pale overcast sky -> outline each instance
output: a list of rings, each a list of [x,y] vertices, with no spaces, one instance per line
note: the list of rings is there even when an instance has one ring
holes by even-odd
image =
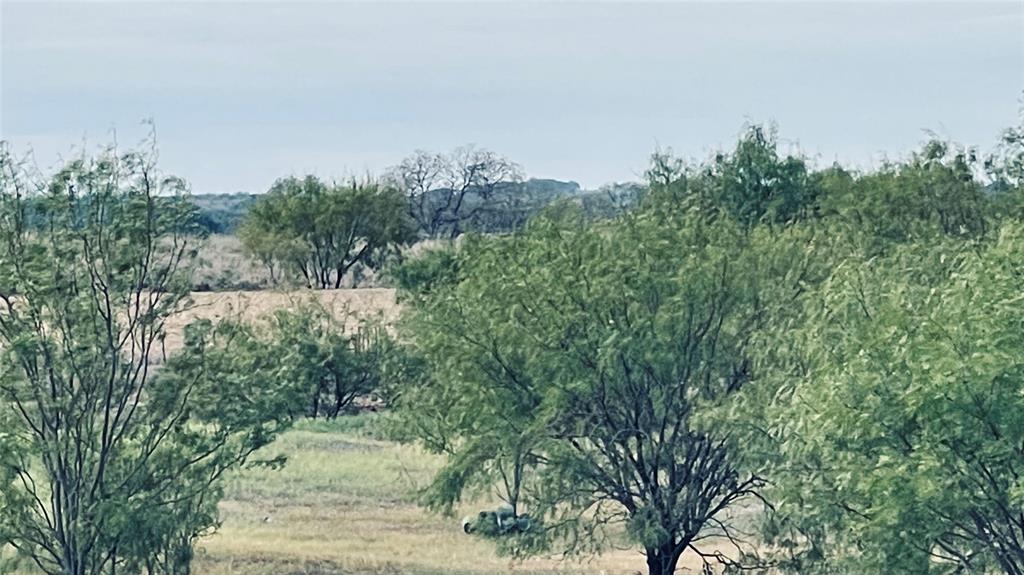
[[[914,149],[930,130],[962,142],[989,147],[1002,128],[1017,122],[1024,85],[1024,2],[781,3],[592,3],[92,2],[59,3],[0,0],[0,136],[21,151],[33,147],[38,163],[46,167],[81,143],[102,144],[116,129],[118,142],[133,143],[145,134],[139,119],[155,119],[163,169],[190,179],[195,192],[264,191],[278,176],[311,172],[327,177],[379,171],[416,149],[445,150],[468,142],[490,148],[520,162],[530,176],[573,179],[590,188],[611,181],[637,179],[656,146],[698,158],[732,142],[745,122],[777,121],[782,139],[824,162],[838,159],[862,166]]]

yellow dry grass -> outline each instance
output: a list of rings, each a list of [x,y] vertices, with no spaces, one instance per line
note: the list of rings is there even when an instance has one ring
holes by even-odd
[[[289,271],[276,270],[276,280],[272,278],[268,269],[248,254],[238,236],[214,234],[205,239],[199,249],[199,265],[192,283],[197,289],[214,290],[241,288],[249,290],[300,287],[305,285],[301,278]],[[359,286],[374,287],[379,286],[377,276],[372,269],[362,268],[360,271]],[[423,250],[439,244],[436,240],[427,240],[403,249],[409,254],[414,255]],[[351,273],[342,284],[348,287],[353,279]]]
[[[398,316],[399,309],[395,299],[395,290],[388,288],[361,288],[340,290],[248,291],[194,292],[191,296],[193,303],[187,311],[168,319],[165,352],[169,355],[181,348],[184,327],[193,321],[201,319],[217,320],[230,318],[246,321],[258,320],[279,309],[293,309],[306,303],[317,302],[346,324],[346,329],[355,329],[361,321],[378,321],[385,325],[392,325]]]
[[[273,284],[268,270],[248,255],[245,251],[240,240],[234,235],[212,235],[203,242],[199,252],[200,266],[193,281],[194,285],[206,285],[214,289],[244,284],[266,288]]]

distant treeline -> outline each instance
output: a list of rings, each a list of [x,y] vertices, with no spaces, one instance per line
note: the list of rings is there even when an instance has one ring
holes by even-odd
[[[468,198],[467,212],[476,206],[481,208],[464,225],[464,230],[485,233],[503,233],[519,229],[531,217],[547,206],[558,201],[572,202],[582,207],[585,212],[597,218],[611,217],[635,202],[647,187],[643,184],[634,182],[612,184],[596,190],[583,190],[577,182],[551,179],[532,179],[521,182],[504,182],[496,188],[494,196],[481,206],[482,201],[475,196]],[[237,192],[231,193],[197,194],[192,197],[199,211],[199,224],[210,234],[234,234],[245,219],[251,207],[263,194]],[[440,203],[443,191],[433,189],[428,200],[435,204]]]

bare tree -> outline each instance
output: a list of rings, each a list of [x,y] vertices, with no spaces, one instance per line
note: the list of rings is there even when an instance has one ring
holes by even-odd
[[[463,231],[465,223],[490,208],[497,192],[503,187],[519,183],[522,179],[522,169],[518,164],[491,151],[470,146],[463,146],[449,153],[436,153],[419,150],[391,169],[387,178],[390,184],[401,190],[407,198],[409,214],[417,223],[426,236],[434,238],[444,237],[455,238]]]

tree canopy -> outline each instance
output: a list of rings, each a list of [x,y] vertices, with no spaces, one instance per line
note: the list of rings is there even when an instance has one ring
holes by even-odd
[[[301,179],[290,177],[279,180],[253,205],[239,231],[239,236],[247,250],[267,267],[274,278],[283,274],[300,278],[307,287],[322,289],[339,288],[349,272],[356,266],[375,268],[397,248],[415,238],[415,228],[406,214],[405,198],[398,190],[373,183],[327,184],[312,175]]]
[[[796,572],[858,572],[888,570],[903,572],[1021,572],[1024,561],[1021,485],[1023,436],[1021,331],[1024,311],[1020,298],[1024,254],[1020,224],[1007,224],[990,245],[949,242],[909,246],[883,258],[845,262],[820,288],[801,328],[781,336],[793,354],[765,379],[773,396],[759,426],[771,439],[763,446],[779,512],[771,519],[770,540],[788,547],[791,554],[785,564]],[[752,400],[766,402],[764,394]]]
[[[512,552],[527,553],[553,545],[569,554],[599,550],[614,539],[614,526],[625,527],[631,540],[645,550],[650,573],[671,573],[684,550],[700,554],[709,564],[727,559],[704,543],[716,537],[737,541],[728,515],[738,504],[757,498],[764,479],[735,465],[727,429],[701,423],[701,412],[730,399],[751,377],[747,346],[772,303],[766,290],[780,291],[777,274],[801,258],[775,257],[729,218],[708,218],[684,206],[662,202],[613,222],[590,226],[572,210],[535,221],[524,234],[510,238],[469,240],[458,252],[457,265],[423,290],[412,294],[412,311],[405,326],[432,374],[402,396],[401,405],[409,414],[408,426],[432,448],[449,454],[449,460],[429,492],[429,503],[445,509],[473,490],[494,486],[517,514],[526,508],[540,527],[504,542]]]
[[[400,331],[411,356],[400,371],[407,384],[396,397],[402,430],[449,458],[425,498],[441,510],[481,491],[503,499],[516,515],[529,514],[530,528],[495,532],[499,548],[519,555],[548,550],[587,554],[627,539],[644,550],[650,573],[673,573],[682,552],[691,552],[713,566],[807,573],[1021,571],[1020,398],[1024,392],[1019,368],[1021,230],[1014,213],[1014,132],[1008,132],[998,153],[984,159],[976,151],[933,140],[908,158],[865,173],[834,166],[815,170],[803,156],[780,154],[774,131],[753,127],[742,136],[735,149],[694,166],[663,153],[654,155],[647,189],[626,213],[594,221],[569,205],[557,205],[510,237],[477,237],[406,263],[395,274],[407,306]],[[764,523],[759,537],[749,531],[753,509]]]

